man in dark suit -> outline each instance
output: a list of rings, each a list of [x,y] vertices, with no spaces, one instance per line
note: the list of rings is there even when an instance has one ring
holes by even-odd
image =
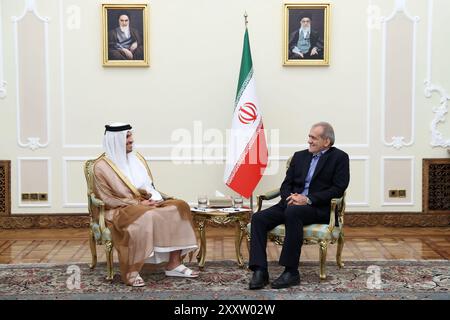
[[[320,122],[312,126],[308,139],[309,149],[296,152],[293,156],[280,190],[281,199],[279,203],[252,216],[249,268],[254,272],[249,285],[249,289],[260,289],[267,285],[269,280],[266,251],[267,239],[267,233],[278,225],[285,224],[285,237],[279,262],[286,270],[271,284],[272,288],[286,288],[300,283],[300,277],[298,269],[303,239],[303,226],[318,223],[328,223],[330,218],[330,203],[332,198],[342,197],[349,183],[349,158],[347,153],[332,146],[335,140],[334,131],[331,125],[326,122]]]
[[[323,55],[324,47],[323,37],[316,31],[311,29],[311,17],[307,15],[302,15],[300,22],[300,28],[291,33],[289,39],[289,59],[323,59]]]

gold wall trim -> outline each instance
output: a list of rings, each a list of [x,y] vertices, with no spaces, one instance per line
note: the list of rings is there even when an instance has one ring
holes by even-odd
[[[7,160],[0,160],[0,216],[9,216],[11,211],[11,161]]]
[[[12,215],[5,217],[0,216],[0,229],[51,229],[74,228],[89,228],[90,217],[87,215],[18,215]]]
[[[427,214],[419,212],[386,213],[384,212],[371,212],[364,213],[348,212],[345,216],[345,225],[353,227],[372,227],[376,226],[391,227],[450,227],[450,211],[437,214]]]

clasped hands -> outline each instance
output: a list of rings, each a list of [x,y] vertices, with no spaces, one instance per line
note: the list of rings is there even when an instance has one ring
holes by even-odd
[[[286,199],[288,207],[290,205],[306,205],[307,203],[307,197],[304,195],[296,193],[291,193]]]
[[[152,194],[143,189],[140,189],[138,190],[141,195],[141,199],[140,204],[146,206],[154,206],[159,207],[157,206],[161,205],[159,204],[165,200],[151,200]]]
[[[319,53],[319,49],[316,47],[314,47],[311,51],[310,56],[318,55]],[[303,59],[304,58],[304,54],[300,52],[298,48],[296,47],[294,47],[298,49],[296,51],[294,48],[293,53],[294,53],[298,55]]]
[[[128,48],[130,49],[122,48],[122,50],[127,57],[129,59],[133,59],[134,55],[134,51],[136,50],[138,45],[137,42],[135,42]]]
[[[141,205],[148,206],[154,206],[158,207],[161,203],[164,200],[154,201],[156,200],[146,199],[140,202]]]

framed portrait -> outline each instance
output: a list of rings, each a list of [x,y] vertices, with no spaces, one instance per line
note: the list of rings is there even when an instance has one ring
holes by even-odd
[[[284,34],[283,65],[290,66],[329,66],[329,54],[330,50],[329,42],[330,4],[317,3],[315,4],[286,3],[284,6]]]
[[[128,67],[149,67],[148,46],[148,11],[147,4],[102,4],[103,45],[103,66]]]

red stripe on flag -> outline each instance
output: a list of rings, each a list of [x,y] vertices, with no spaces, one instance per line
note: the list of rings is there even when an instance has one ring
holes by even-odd
[[[259,182],[263,175],[264,170],[267,166],[268,154],[267,145],[265,137],[263,124],[257,131],[257,135],[256,139],[252,139],[253,143],[246,148],[246,154],[244,159],[238,166],[232,180],[227,183],[229,187],[246,198],[249,198]]]

